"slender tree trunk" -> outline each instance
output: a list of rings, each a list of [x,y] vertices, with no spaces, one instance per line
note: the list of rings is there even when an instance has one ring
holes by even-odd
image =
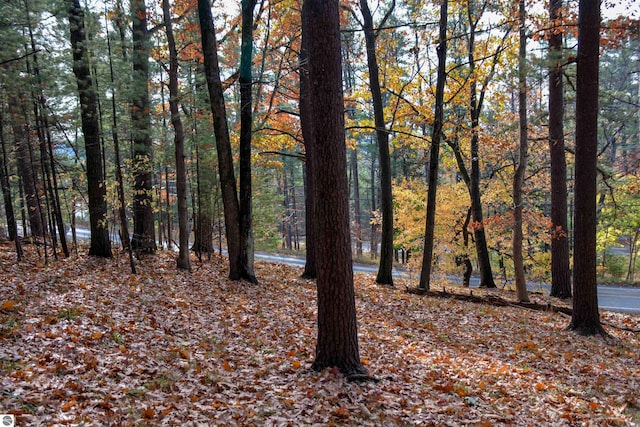
[[[300,88],[300,97],[299,106],[301,127],[305,149],[305,235],[306,260],[302,277],[308,279],[317,279],[316,252],[315,215],[316,172],[315,165],[315,156],[312,154],[314,137],[311,106],[309,72],[309,65],[308,38],[303,37],[299,60],[301,65],[299,70]]]
[[[599,0],[579,0],[577,72],[576,81],[576,115],[575,190],[574,249],[574,292],[572,318],[569,328],[582,335],[606,334],[600,323],[597,292],[596,253],[596,238],[597,154],[598,122],[599,53],[600,5]]]
[[[135,264],[128,226],[128,222],[126,214],[126,201],[124,191],[124,186],[122,170],[122,163],[120,153],[117,116],[115,81],[115,74],[113,68],[111,45],[109,34],[109,27],[107,23],[105,26],[107,37],[107,44],[109,61],[110,79],[112,86],[111,102],[112,114],[112,136],[114,147],[115,162],[116,170],[115,172],[117,184],[117,189],[119,204],[118,212],[121,230],[120,231],[120,237],[123,247],[128,253],[131,273],[136,274]]]
[[[571,298],[571,274],[569,266],[569,248],[567,216],[567,177],[564,134],[564,95],[563,91],[562,46],[563,36],[559,29],[561,17],[562,0],[549,0],[549,15],[551,23],[551,29],[549,33],[549,96],[548,100],[549,116],[549,145],[551,169],[551,218],[552,222],[551,237],[551,270],[552,275],[551,296],[562,298]]]
[[[231,280],[242,280],[240,226],[240,210],[233,163],[233,158],[228,128],[222,83],[221,84],[217,50],[217,44],[212,14],[208,0],[198,0],[198,6],[206,77],[213,118],[213,123],[217,149],[220,180],[224,211],[226,233],[230,267],[229,276]]]
[[[419,285],[420,289],[430,289],[430,280],[433,258],[433,254],[438,177],[440,144],[442,136],[444,97],[444,93],[446,81],[447,24],[448,20],[448,0],[442,0],[440,8],[439,33],[439,44],[437,49],[438,59],[438,72],[436,86],[433,129],[428,170],[428,191],[424,247],[423,257]]]
[[[52,144],[51,132],[50,132],[47,112],[47,106],[42,87],[42,82],[38,62],[38,58],[34,35],[30,19],[29,6],[29,2],[25,0],[25,9],[28,26],[30,43],[33,53],[33,74],[37,84],[34,99],[35,103],[34,108],[36,121],[40,121],[41,125],[38,130],[43,167],[43,172],[47,179],[46,181],[53,210],[53,214],[58,232],[63,253],[65,257],[69,257],[69,252],[67,244],[63,218],[60,203]],[[55,246],[56,241],[55,234],[55,227],[51,226],[52,240]],[[56,252],[54,247],[54,255],[57,256]]]
[[[170,56],[169,85],[169,102],[170,106],[171,120],[174,130],[174,137],[176,168],[176,181],[178,205],[179,237],[179,254],[177,260],[177,268],[190,271],[191,267],[189,252],[189,243],[187,197],[187,181],[184,150],[184,135],[183,126],[179,111],[178,100],[179,95],[178,90],[178,59],[172,26],[169,0],[163,0],[162,4],[165,27]]]
[[[4,117],[0,111],[0,141],[2,153],[2,163],[0,166],[0,184],[2,188],[3,198],[9,236],[10,241],[14,241],[16,249],[17,261],[20,262],[23,257],[23,252],[21,243],[18,235],[16,219],[14,212],[11,190],[9,179],[8,159],[7,154],[4,135]]]
[[[147,27],[147,13],[145,0],[131,0],[131,6],[133,49],[132,59],[133,65],[132,98],[132,106],[131,111],[133,144],[134,148],[133,158],[134,192],[133,208],[134,230],[132,244],[134,250],[143,252],[152,253],[156,251],[155,230],[155,225],[152,202],[152,153],[150,106],[148,85],[149,77],[149,37]]]
[[[391,164],[389,150],[389,133],[386,128],[384,116],[384,108],[379,80],[379,73],[376,54],[376,34],[373,27],[372,15],[367,0],[360,0],[360,7],[364,18],[363,25],[366,45],[370,87],[372,96],[380,165],[381,195],[382,226],[380,259],[379,268],[376,279],[376,283],[393,286],[392,270],[393,266],[393,207],[391,177]]]
[[[240,136],[240,165],[239,170],[240,178],[240,272],[241,278],[253,283],[257,283],[254,271],[254,245],[252,209],[251,147],[252,141],[252,125],[253,121],[252,106],[252,79],[253,37],[253,16],[256,0],[242,0],[242,15],[241,52],[239,76],[241,102],[240,109],[240,119],[241,123]]]
[[[523,185],[528,162],[528,141],[527,102],[526,39],[526,12],[524,0],[519,0],[519,49],[518,64],[519,94],[518,98],[519,126],[520,139],[519,144],[519,153],[517,157],[517,164],[513,180],[513,199],[514,205],[513,212],[514,220],[512,245],[516,291],[518,302],[529,302],[524,270],[523,245]]]
[[[86,50],[86,37],[84,29],[84,14],[78,0],[67,0],[70,26],[70,34],[73,56],[73,70],[76,78],[81,107],[82,129],[84,136],[85,145],[91,236],[89,255],[93,256],[108,257],[112,256],[108,231],[106,193],[102,163],[97,105],[97,98],[95,88],[88,64],[88,54]]]
[[[468,46],[468,56],[471,79],[470,85],[471,141],[471,172],[469,177],[472,218],[474,222],[473,228],[477,254],[481,277],[480,282],[480,287],[487,288],[496,288],[493,278],[485,231],[481,199],[480,184],[479,132],[480,128],[479,120],[481,111],[482,102],[478,99],[477,84],[475,73],[475,37],[477,20],[474,24],[471,9],[468,13],[469,16],[470,26]]]
[[[317,162],[316,176],[317,182],[315,197],[316,209],[318,280],[317,278],[318,334],[315,360],[312,367],[316,370],[336,366],[349,378],[359,379],[367,374],[361,363],[359,354],[349,226],[349,212],[344,123],[339,18],[338,0],[304,0],[302,13],[303,39],[307,38],[310,93],[314,134],[312,154]]]
[[[362,257],[363,253],[363,247],[362,224],[361,216],[360,193],[358,166],[358,151],[356,146],[351,151],[351,168],[353,183],[353,199],[354,197],[353,206],[355,227],[356,249],[356,253],[357,257]]]

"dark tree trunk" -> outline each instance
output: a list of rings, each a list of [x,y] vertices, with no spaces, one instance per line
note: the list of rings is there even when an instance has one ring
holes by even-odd
[[[524,0],[519,0],[519,46],[518,67],[519,89],[518,99],[519,125],[519,151],[516,163],[517,164],[513,179],[513,214],[514,218],[512,246],[516,292],[518,301],[523,302],[529,302],[524,271],[523,244],[523,187],[528,161],[528,137],[527,104],[526,39],[526,12]]]
[[[312,153],[313,145],[313,126],[311,108],[308,55],[308,38],[303,36],[300,54],[300,67],[299,71],[300,87],[300,102],[299,106],[301,127],[305,149],[305,235],[306,260],[302,278],[313,279],[317,278],[316,253],[315,214],[315,202],[316,184],[315,175],[316,171],[314,166],[315,162],[315,157]]]
[[[230,267],[229,278],[233,280],[238,280],[242,279],[240,227],[240,211],[233,162],[233,158],[228,128],[222,83],[221,84],[217,48],[217,44],[212,14],[208,0],[198,0],[198,8],[200,24],[206,77],[213,118],[213,122],[218,158],[220,181],[223,202],[227,243]]]
[[[29,219],[30,235],[36,237],[40,237],[44,236],[44,229],[38,195],[37,183],[35,178],[29,145],[29,139],[27,133],[27,125],[21,110],[22,103],[17,96],[10,94],[8,98],[9,109],[11,116],[11,123],[16,146],[16,153],[19,177],[21,177],[23,190],[26,201],[27,215]],[[23,234],[27,235],[26,228]]]
[[[253,16],[256,0],[242,0],[242,31],[241,52],[239,76],[241,102],[240,107],[240,119],[241,123],[240,136],[240,163],[239,168],[240,180],[239,199],[240,209],[240,272],[241,278],[253,283],[257,283],[254,271],[254,244],[252,210],[251,146],[252,142],[252,69],[253,47]]]
[[[442,136],[444,97],[446,78],[447,27],[448,17],[448,0],[442,0],[440,8],[439,33],[439,44],[437,49],[438,59],[438,72],[437,76],[432,141],[430,148],[430,156],[428,168],[428,192],[423,257],[419,285],[420,289],[430,289],[430,279],[432,266],[437,193],[440,143]]]
[[[132,244],[134,250],[143,252],[152,253],[156,251],[155,226],[152,202],[152,153],[150,106],[148,86],[149,76],[149,37],[147,27],[147,12],[144,0],[131,0],[131,9],[133,48],[132,60],[133,64],[132,99],[131,113],[132,117],[133,157],[134,191],[133,210],[134,228]]]
[[[475,73],[475,34],[477,21],[473,21],[472,10],[468,11],[470,24],[468,54],[471,79],[470,85],[471,141],[471,172],[469,178],[469,187],[471,203],[472,218],[474,222],[473,228],[477,254],[481,277],[480,282],[480,287],[487,288],[496,288],[493,278],[485,231],[481,199],[480,182],[479,133],[480,128],[479,121],[481,111],[484,92],[482,91],[478,100],[477,85]]]
[[[310,89],[309,93],[314,127],[313,149],[311,153],[317,161],[315,202],[318,275],[317,283],[318,311],[318,337],[313,368],[319,370],[336,365],[347,377],[356,378],[367,374],[360,361],[359,353],[349,226],[349,211],[344,124],[339,17],[338,0],[306,0],[303,4],[303,38],[307,38]]]
[[[189,243],[187,197],[187,182],[184,149],[184,133],[183,126],[179,111],[178,98],[178,59],[172,26],[169,0],[163,0],[162,4],[166,35],[170,56],[169,83],[169,102],[170,106],[171,120],[174,130],[174,137],[176,168],[176,182],[178,209],[179,233],[179,254],[176,261],[177,268],[190,271],[191,267],[189,252]]]
[[[576,133],[575,178],[574,261],[574,292],[572,317],[569,328],[583,335],[605,334],[599,319],[597,291],[596,254],[596,228],[597,164],[599,55],[600,2],[596,0],[579,0],[577,69],[576,84]]]
[[[16,249],[17,261],[21,261],[23,256],[22,246],[18,235],[16,219],[14,212],[9,176],[8,159],[4,136],[4,116],[0,113],[0,141],[2,153],[2,164],[0,164],[0,184],[2,189],[5,212],[10,241],[14,241]]]
[[[381,196],[380,203],[382,218],[381,246],[379,268],[376,279],[377,284],[393,285],[392,271],[393,267],[393,207],[391,177],[391,164],[389,150],[389,133],[386,128],[384,116],[384,108],[379,80],[379,72],[376,54],[376,34],[374,30],[372,15],[367,0],[360,0],[360,8],[364,19],[363,24],[366,45],[370,87],[372,96],[374,111],[374,118],[378,145],[380,168]]]
[[[84,27],[84,14],[78,0],[67,0],[70,26],[70,37],[73,55],[73,70],[76,78],[81,109],[82,128],[85,144],[91,238],[89,256],[112,257],[111,246],[108,232],[106,191],[102,163],[102,154],[100,144],[100,133],[96,91],[88,64],[88,54],[86,50],[86,37]]]
[[[551,237],[551,267],[552,273],[551,296],[565,298],[571,298],[571,275],[569,265],[569,246],[567,216],[567,178],[563,121],[564,117],[564,95],[563,90],[562,47],[563,35],[558,30],[561,14],[562,0],[549,0],[551,29],[549,36],[549,55],[550,59],[549,70],[549,98],[548,102],[549,114],[549,143],[551,170],[551,218],[552,222]]]

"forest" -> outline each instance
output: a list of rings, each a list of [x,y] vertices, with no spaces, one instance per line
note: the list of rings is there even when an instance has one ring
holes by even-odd
[[[599,284],[638,285],[640,230],[640,7],[630,0],[596,1],[243,0],[239,2],[199,0],[7,0],[0,2],[0,185],[2,189],[0,311],[0,413],[14,416],[18,425],[177,425],[183,423],[225,425],[355,425],[634,424],[640,422],[638,317],[598,309]],[[304,268],[257,261],[258,252],[303,258]],[[354,274],[353,262],[375,266],[376,274]],[[473,276],[480,288],[468,287]]]

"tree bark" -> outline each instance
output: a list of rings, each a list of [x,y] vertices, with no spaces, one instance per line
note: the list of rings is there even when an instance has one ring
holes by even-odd
[[[512,247],[515,279],[516,295],[519,302],[529,302],[524,270],[523,245],[523,185],[528,162],[528,135],[527,104],[526,37],[526,12],[524,0],[519,0],[519,45],[518,68],[519,90],[518,94],[519,132],[519,151],[516,161],[516,168],[513,180],[513,218],[514,216]]]
[[[17,259],[18,263],[22,260],[23,256],[22,246],[18,235],[16,218],[14,213],[12,197],[9,179],[9,173],[7,152],[5,143],[4,132],[4,117],[0,111],[0,141],[2,153],[2,163],[0,166],[0,184],[2,188],[4,206],[6,217],[10,241],[14,241],[16,250]]]
[[[583,335],[605,334],[600,323],[597,293],[596,250],[596,225],[597,168],[599,57],[600,3],[596,0],[579,0],[577,69],[576,84],[576,134],[575,172],[574,265],[573,281],[574,285],[573,312],[569,329]]]
[[[432,132],[432,140],[430,148],[430,156],[428,168],[428,190],[424,246],[419,288],[425,290],[430,289],[430,280],[433,258],[434,237],[439,163],[439,152],[442,135],[444,98],[444,93],[446,81],[447,24],[448,20],[448,0],[442,0],[440,8],[439,33],[439,44],[437,49],[438,59],[438,72],[437,76],[434,113],[434,120]]]
[[[303,37],[301,41],[299,78],[300,82],[300,102],[299,106],[301,127],[305,149],[305,237],[306,259],[305,265],[302,277],[308,279],[317,279],[316,250],[315,217],[315,195],[316,191],[315,168],[315,157],[312,153],[313,147],[313,119],[311,109],[308,53],[308,37]]]
[[[474,23],[471,8],[468,11],[470,27],[468,45],[468,57],[471,77],[470,88],[471,97],[470,102],[471,126],[471,172],[469,178],[469,186],[473,224],[474,237],[481,277],[480,282],[480,287],[487,288],[495,288],[486,238],[481,200],[480,183],[479,132],[480,127],[479,122],[484,92],[481,93],[480,99],[478,99],[477,86],[477,82],[475,76],[475,42],[476,28],[477,20]]]
[[[370,88],[372,96],[380,165],[381,192],[380,205],[382,216],[381,246],[379,268],[376,279],[376,283],[393,286],[392,272],[393,266],[393,202],[391,178],[391,164],[389,150],[389,133],[386,128],[384,116],[384,108],[379,80],[379,71],[376,54],[376,34],[373,27],[373,19],[367,0],[360,0],[360,8],[364,19],[363,26],[365,37]]]
[[[567,178],[564,133],[564,95],[563,90],[562,47],[563,37],[560,27],[562,0],[549,0],[549,13],[551,24],[551,30],[549,36],[549,97],[548,101],[549,115],[549,145],[551,169],[551,218],[552,222],[551,237],[551,270],[552,275],[551,296],[562,298],[571,298],[571,274],[569,266],[569,246],[567,216]]]
[[[354,378],[367,375],[360,361],[359,354],[349,226],[349,212],[344,123],[339,18],[338,0],[305,0],[303,4],[303,39],[307,38],[310,94],[314,134],[312,155],[316,161],[316,225],[318,276],[317,282],[318,324],[318,337],[313,368],[319,370],[336,365],[347,377]]]
[[[37,181],[34,174],[32,161],[30,153],[26,122],[22,113],[22,102],[15,94],[9,94],[8,99],[9,110],[11,117],[11,121],[13,133],[15,140],[18,171],[21,178],[25,198],[30,229],[30,235],[34,237],[44,237],[44,225],[42,220],[41,209],[37,192]],[[26,228],[23,232],[26,237],[27,233]]]
[[[251,153],[253,116],[252,111],[252,79],[253,37],[253,16],[256,0],[242,0],[242,17],[241,50],[239,77],[241,102],[240,107],[240,119],[241,123],[240,136],[240,163],[239,167],[240,191],[240,273],[242,278],[253,283],[257,283],[254,271],[254,243],[252,209],[252,198]]]
[[[229,276],[230,280],[238,280],[242,278],[241,261],[240,218],[240,210],[233,163],[233,158],[226,116],[223,88],[221,83],[217,49],[217,44],[212,14],[208,0],[198,0],[198,8],[200,24],[206,77],[213,119],[213,123],[218,156],[219,172],[223,203],[228,254],[230,267]]]
[[[88,64],[88,54],[86,50],[86,37],[84,27],[84,14],[78,0],[67,0],[70,28],[70,37],[73,55],[73,69],[77,84],[81,110],[82,128],[85,145],[91,237],[89,255],[108,258],[112,256],[108,231],[107,214],[106,191],[102,162],[102,156],[100,144],[99,125],[96,90]]]
[[[132,244],[134,250],[143,252],[152,253],[156,251],[155,226],[152,202],[152,152],[150,106],[148,85],[149,77],[149,37],[147,27],[147,14],[145,0],[131,0],[131,6],[133,49],[132,57],[133,67],[131,119],[132,117],[133,157],[134,191],[133,209],[134,229]]]
[[[174,138],[176,169],[176,182],[178,209],[179,235],[179,254],[176,261],[177,268],[180,269],[190,271],[191,267],[189,252],[189,243],[187,193],[187,180],[185,163],[184,144],[184,135],[183,124],[180,115],[178,101],[179,96],[178,89],[178,57],[174,37],[171,19],[169,0],[163,0],[162,4],[165,29],[170,57],[169,82],[169,100],[171,119],[172,125],[174,129]]]

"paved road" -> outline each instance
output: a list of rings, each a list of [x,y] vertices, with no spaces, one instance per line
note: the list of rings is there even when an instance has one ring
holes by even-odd
[[[598,301],[600,309],[621,312],[640,314],[640,288],[598,285]],[[284,256],[262,253],[256,253],[256,258],[264,261],[285,263],[291,265],[303,267],[305,263],[304,258],[289,256]],[[373,274],[377,273],[377,266],[358,264],[354,264],[354,272],[359,273],[369,273]],[[402,270],[394,269],[393,273],[395,277],[399,277],[413,279],[417,281],[418,277]],[[529,284],[529,290],[536,291],[544,290],[549,293],[549,284]],[[472,287],[479,287],[479,277],[472,277],[470,283]],[[454,283],[458,280],[462,284],[462,277],[448,277]]]
[[[598,285],[598,296],[599,308],[614,311],[640,314],[640,288],[609,286]],[[278,262],[303,267],[305,263],[305,259],[301,257],[275,255],[264,253],[256,253],[256,258],[260,260],[271,262]],[[377,266],[361,264],[354,264],[354,272],[359,273],[366,273],[373,274],[377,273]],[[394,276],[399,277],[413,279],[417,281],[418,277],[405,271],[398,269],[394,269]],[[89,229],[77,228],[77,237],[80,239],[88,239],[90,235]],[[538,290],[545,289],[549,292],[549,284],[529,284],[530,290]],[[479,287],[479,278],[471,277],[471,287]],[[461,277],[448,277],[454,284],[457,279],[462,284]],[[119,236],[111,236],[113,240]]]

